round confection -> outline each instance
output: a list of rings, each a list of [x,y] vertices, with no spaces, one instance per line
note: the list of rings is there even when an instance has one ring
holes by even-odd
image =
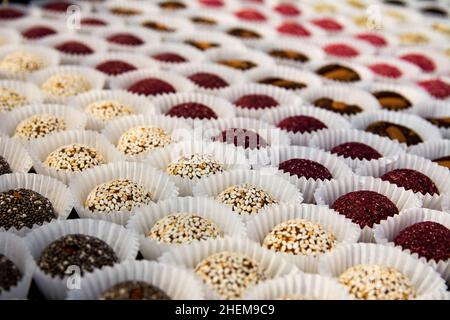
[[[340,23],[333,19],[329,18],[317,18],[319,19],[314,19],[313,18],[312,23],[320,27],[325,30],[335,32],[343,30],[343,26]]]
[[[293,16],[297,16],[301,14],[301,12],[294,4],[290,3],[280,3],[274,7],[275,11],[283,15],[284,16],[288,16],[292,17]]]
[[[185,43],[194,47],[199,50],[204,51],[214,48],[220,47],[220,44],[218,43],[206,41],[187,40],[185,40]]]
[[[383,195],[373,191],[363,190],[348,193],[339,197],[330,207],[350,219],[355,223],[360,225],[361,229],[366,226],[371,227],[375,224],[377,224],[391,216],[398,214],[400,212],[396,206],[390,199]]]
[[[49,154],[44,163],[44,164],[57,170],[62,170],[76,172],[82,171],[96,166],[102,164],[106,163],[104,156],[98,152],[95,148],[83,144],[75,143],[60,147]]]
[[[263,109],[275,107],[279,105],[278,101],[273,98],[270,96],[262,94],[250,94],[242,96],[235,101],[234,102],[235,105],[242,108],[251,109]]]
[[[276,77],[269,77],[257,81],[259,82],[257,83],[271,85],[282,88],[288,90],[298,90],[302,89],[306,87],[306,84],[305,84],[301,82],[287,79]]]
[[[22,274],[18,267],[7,257],[0,253],[0,295],[3,291],[7,291],[11,288],[17,285],[22,278]]]
[[[193,242],[217,238],[221,236],[221,230],[213,221],[193,213],[175,213],[158,220],[147,234],[147,237],[160,243],[171,244],[188,244]]]
[[[324,51],[330,55],[331,55],[348,58],[353,57],[355,57],[359,55],[358,51],[352,47],[345,44],[331,44],[324,47]]]
[[[422,138],[412,129],[398,124],[385,121],[378,121],[369,125],[366,129],[367,132],[370,132],[381,136],[391,138],[389,139],[397,140],[402,143],[406,143],[408,146],[417,144],[423,142]]]
[[[309,116],[301,115],[291,116],[286,118],[282,120],[278,123],[277,127],[284,130],[295,133],[309,133],[320,130],[328,128],[323,122],[313,117]]]
[[[96,69],[108,75],[113,76],[119,75],[123,73],[133,71],[138,69],[133,65],[127,62],[119,60],[109,60],[96,65]]]
[[[138,126],[129,129],[121,135],[119,139],[117,144],[117,148],[122,152],[127,155],[136,155],[158,148],[164,147],[168,145],[173,142],[171,135],[164,130],[158,127]]]
[[[171,175],[189,179],[205,177],[216,173],[224,171],[224,165],[218,161],[212,156],[207,154],[200,154],[196,153],[188,156],[183,156],[172,162],[168,164],[166,171]]]
[[[369,66],[369,67],[374,73],[384,77],[393,78],[398,78],[402,76],[402,71],[396,67],[390,64],[384,63],[376,63]]]
[[[412,107],[412,103],[406,98],[402,95],[396,92],[390,91],[375,91],[377,92],[372,92],[372,95],[378,100],[380,104],[383,109],[394,110],[404,110],[409,108]]]
[[[421,54],[409,53],[411,54],[406,54],[401,56],[400,58],[404,60],[414,64],[421,68],[423,71],[428,72],[432,72],[435,70],[436,66],[433,60],[429,59],[429,58]]]
[[[27,51],[18,51],[7,54],[0,62],[0,71],[7,73],[15,74],[25,72],[33,72],[38,70],[44,67],[45,63],[41,56]]]
[[[147,79],[140,80],[129,86],[127,90],[133,93],[144,95],[156,95],[170,93],[175,93],[176,89],[170,84],[162,80],[155,78],[145,78]]]
[[[370,146],[359,142],[348,142],[341,144],[334,147],[329,151],[332,153],[347,158],[363,160],[369,160],[378,159],[383,156],[376,150]]]
[[[172,33],[176,31],[176,29],[169,26],[165,24],[159,22],[153,21],[146,21],[141,24],[144,27],[155,30],[160,31],[158,32]]]
[[[176,53],[168,52],[164,52],[162,53],[156,54],[152,56],[152,58],[162,62],[175,63],[182,63],[187,62],[187,59],[181,55]]]
[[[19,230],[25,227],[31,228],[35,225],[41,225],[46,222],[49,222],[57,217],[57,215],[51,202],[45,197],[34,191],[26,189],[17,189],[0,193],[0,227],[1,227],[7,230],[14,227]]]
[[[416,290],[412,285],[406,276],[394,268],[381,265],[357,265],[348,269],[341,274],[338,279],[340,283],[347,287],[348,291],[357,299],[370,300],[406,300],[413,299],[416,295]]]
[[[227,31],[227,33],[230,35],[238,38],[247,39],[260,39],[261,37],[261,35],[255,31],[243,28],[232,28]]]
[[[92,48],[85,44],[77,41],[66,41],[55,46],[55,50],[56,49],[61,52],[68,54],[79,55],[88,55],[94,53],[94,51]]]
[[[420,11],[428,15],[437,17],[438,18],[445,18],[448,16],[448,12],[444,9],[437,7],[433,7],[429,6],[431,7],[422,7]]]
[[[213,19],[205,17],[197,16],[191,16],[190,19],[191,22],[195,24],[203,25],[208,26],[213,26],[217,25],[217,21]]]
[[[112,14],[126,17],[130,17],[142,14],[142,11],[138,9],[122,7],[114,7],[109,10]]]
[[[170,296],[165,292],[161,289],[151,284],[141,281],[126,281],[117,284],[108,289],[101,294],[98,299],[101,300],[171,300]]]
[[[11,168],[9,164],[4,157],[0,155],[0,176],[4,174],[8,174],[13,172],[12,171]]]
[[[0,19],[5,20],[13,20],[25,16],[25,13],[22,11],[18,9],[12,7],[2,6],[4,7],[0,7]]]
[[[435,162],[444,167],[448,167],[446,168],[450,169],[450,156],[445,156],[433,160],[431,161]]]
[[[228,300],[241,298],[245,291],[268,278],[259,264],[250,257],[243,254],[224,251],[212,255],[200,262],[195,269],[195,273],[201,278],[203,282],[222,298]]]
[[[376,47],[383,47],[387,45],[388,44],[386,40],[381,36],[376,34],[370,33],[361,33],[363,34],[359,34],[355,37],[361,40],[365,41]]]
[[[107,41],[113,43],[121,45],[134,46],[136,46],[144,44],[144,41],[140,38],[132,34],[128,33],[117,33],[107,37]]]
[[[88,195],[85,202],[85,207],[92,212],[100,213],[123,212],[125,211],[130,212],[135,208],[152,202],[152,195],[145,187],[127,179],[116,179],[101,184],[95,187]]]
[[[78,266],[82,275],[88,272],[92,272],[97,269],[107,266],[111,266],[120,261],[113,249],[104,241],[95,237],[81,234],[69,234],[58,239],[49,244],[42,252],[37,262],[39,268],[48,275],[55,277],[65,278],[67,269],[71,266]]]
[[[239,10],[234,13],[236,17],[240,18],[242,20],[263,22],[267,19],[265,15],[254,9],[244,8]]]
[[[74,5],[74,4],[70,2],[58,1],[57,2],[53,2],[42,5],[42,8],[48,10],[60,12],[64,12],[65,13],[70,6]]]
[[[279,164],[279,169],[292,175],[296,175],[298,178],[303,177],[307,179],[322,180],[329,180],[333,178],[329,170],[324,166],[318,162],[306,159],[295,158],[284,161]]]
[[[50,133],[62,131],[67,129],[67,125],[64,119],[58,117],[52,114],[38,114],[30,117],[21,121],[16,127],[14,136],[23,139],[31,139],[36,138],[43,137]]]
[[[296,255],[316,256],[317,255],[329,252],[337,244],[336,237],[331,233],[325,229],[319,224],[303,219],[292,219],[276,225],[265,238],[262,245],[269,250]]]
[[[450,117],[447,117],[443,118],[427,118],[425,119],[434,125],[440,128],[450,128]]]
[[[227,188],[220,193],[216,199],[220,202],[232,206],[232,209],[240,214],[249,215],[253,215],[258,213],[260,209],[264,208],[265,206],[274,204],[278,203],[272,195],[264,190],[247,183],[243,183],[245,184],[235,185]]]
[[[336,81],[349,82],[355,82],[361,80],[361,78],[357,72],[350,68],[342,65],[336,64],[330,64],[319,68],[316,73],[325,78]]]
[[[228,143],[233,144],[237,147],[242,147],[246,149],[248,148],[252,149],[256,149],[263,148],[267,146],[267,142],[259,134],[254,131],[247,129],[234,128],[230,128],[221,132],[219,135],[212,137],[212,141],[216,141]]]
[[[439,194],[439,191],[434,182],[428,177],[422,173],[418,171],[410,169],[395,169],[384,174],[381,179],[389,182],[395,184],[400,187],[403,187],[407,190],[411,190],[414,192],[419,192],[423,194]]]
[[[320,98],[314,101],[313,103],[316,107],[327,110],[344,115],[353,115],[361,112],[364,110],[359,106],[354,104],[350,104],[340,101],[339,101],[324,97],[325,98]]]
[[[0,86],[0,113],[10,111],[16,108],[27,104],[28,102],[27,98],[23,95],[16,91],[8,88],[1,88]]]
[[[204,119],[217,119],[218,117],[216,113],[209,107],[203,104],[194,102],[190,102],[186,103],[183,103],[173,106],[170,110],[166,112],[166,115],[174,117],[187,118],[203,120]]]
[[[234,59],[230,59],[226,60],[220,60],[216,61],[216,63],[230,67],[238,70],[245,71],[249,70],[256,67],[258,65],[257,64],[253,62],[248,60]]]
[[[32,40],[39,39],[52,35],[56,34],[58,32],[52,28],[45,26],[41,26],[37,25],[26,29],[21,33],[24,38]]]
[[[428,43],[429,43],[430,39],[422,33],[414,32],[403,32],[399,37],[400,43],[403,45],[415,44],[416,45],[424,45]]]
[[[294,36],[305,37],[310,36],[311,34],[307,29],[300,24],[294,21],[288,21],[283,23],[277,27],[277,31],[280,33]]]
[[[439,79],[433,79],[431,80],[426,80],[418,82],[418,84],[426,90],[429,94],[438,99],[447,99],[450,95],[450,84]]]
[[[105,100],[101,101],[95,102],[88,105],[85,110],[97,119],[101,120],[106,121],[112,120],[116,118],[125,116],[130,115],[134,113],[134,109],[130,106],[119,101],[113,100]]]
[[[282,49],[272,49],[267,53],[271,56],[277,59],[281,59],[304,63],[309,61],[309,57],[304,54],[303,53],[292,50]]]
[[[94,26],[106,26],[109,24],[103,20],[96,18],[86,17],[88,18],[82,18],[80,21],[81,25]]]
[[[419,222],[405,228],[397,234],[394,240],[395,245],[400,246],[404,249],[408,249],[413,253],[417,253],[420,257],[424,257],[428,260],[443,261],[447,261],[450,257],[450,229],[439,223],[430,221],[426,221],[422,222]]]
[[[72,73],[63,73],[59,74],[56,74],[50,77],[43,83],[41,87],[44,92],[51,95],[65,97],[74,96],[74,95],[88,91],[91,89],[91,85],[87,79],[83,75]]]
[[[189,76],[188,79],[195,83],[197,85],[203,88],[210,89],[217,89],[224,88],[229,86],[229,83],[219,76],[211,73],[203,72],[198,72],[200,73],[195,73]]]
[[[159,2],[158,5],[161,9],[168,10],[176,10],[185,9],[186,7],[186,5],[184,3],[176,1],[161,1],[163,2]]]

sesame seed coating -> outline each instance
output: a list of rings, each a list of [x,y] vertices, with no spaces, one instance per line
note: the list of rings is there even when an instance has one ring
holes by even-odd
[[[203,282],[223,298],[228,300],[233,299],[240,299],[246,290],[262,281],[266,280],[267,276],[258,263],[251,258],[243,254],[223,251],[212,255],[200,262],[195,269],[196,274],[203,280]]]
[[[0,156],[0,176],[4,174],[12,173],[12,171],[9,164],[3,156]]]
[[[142,153],[148,151],[158,148],[164,147],[168,145],[173,142],[172,138],[169,133],[162,129],[158,127],[138,126],[129,129],[121,135],[118,141],[117,148],[122,152],[127,155],[137,155]]]
[[[100,120],[108,121],[116,118],[124,116],[133,114],[134,110],[132,107],[115,100],[105,100],[101,101],[98,101],[90,104],[86,107],[86,111],[96,118]]]
[[[172,244],[187,244],[192,242],[217,238],[222,234],[218,226],[211,220],[192,213],[175,213],[158,220],[153,226],[147,236],[151,239],[161,243]]]
[[[20,281],[22,277],[22,273],[20,271],[17,267],[9,258],[2,254],[0,254],[0,295],[3,290],[8,291],[12,287],[16,285]]]
[[[127,179],[116,179],[96,186],[88,195],[84,206],[93,212],[109,213],[116,211],[132,211],[133,208],[146,204],[152,203],[152,194],[149,192],[142,186]]]
[[[200,154],[196,153],[188,156],[183,156],[168,165],[166,171],[171,175],[189,179],[205,177],[216,173],[224,171],[224,165],[218,161],[212,156],[207,154]]]
[[[18,52],[13,52],[6,55],[0,62],[0,70],[4,72],[14,74],[24,72],[32,72],[36,71],[40,69],[44,66],[44,60],[40,56],[30,52],[24,51],[16,51]]]
[[[330,232],[324,229],[320,224],[302,219],[291,219],[275,226],[269,234],[265,238],[263,242],[263,246],[268,249],[296,255],[300,255],[314,256],[328,252],[337,245],[336,237]]]
[[[151,284],[141,281],[124,281],[113,286],[102,293],[99,297],[100,300],[172,300],[164,291],[157,287]]]
[[[265,191],[259,188],[246,183],[232,186],[226,189],[219,194],[216,199],[220,202],[232,206],[232,209],[240,214],[251,214],[249,215],[257,214],[259,210],[263,208],[267,205],[276,204],[277,202],[272,195]]]
[[[20,122],[16,127],[14,137],[25,139],[30,139],[34,138],[43,137],[50,133],[55,132],[64,131],[67,127],[66,123],[63,119],[51,114],[37,114],[39,115],[34,115]]]
[[[54,168],[58,170],[63,170],[77,172],[102,164],[106,163],[105,158],[95,149],[86,145],[82,144],[75,143],[60,147],[49,154],[44,163],[46,165],[50,167]]]
[[[406,276],[394,268],[381,265],[356,265],[348,269],[339,276],[339,282],[346,286],[349,292],[358,299],[369,300],[406,300],[414,298],[416,294],[416,291]]]
[[[9,111],[13,110],[13,109],[24,105],[28,103],[27,98],[16,91],[8,88],[1,88],[0,86],[0,113]]]
[[[41,87],[44,92],[51,95],[65,97],[69,97],[81,93],[88,91],[92,88],[88,80],[83,76],[78,74],[66,73],[59,73],[61,74],[56,74],[50,77],[43,83]]]

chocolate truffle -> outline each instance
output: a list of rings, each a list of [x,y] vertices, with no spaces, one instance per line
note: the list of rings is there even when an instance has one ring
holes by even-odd
[[[120,45],[133,46],[138,46],[144,44],[144,41],[140,38],[130,33],[118,33],[108,36],[106,40],[108,41],[108,42]]]
[[[13,172],[12,171],[9,164],[4,157],[0,155],[0,176],[4,174],[8,174]]]
[[[203,104],[194,102],[188,103],[183,103],[173,106],[170,110],[166,112],[166,115],[174,117],[187,118],[202,120],[207,119],[217,119],[218,117],[216,113],[209,107]]]
[[[32,40],[39,39],[52,35],[56,34],[58,32],[52,28],[46,26],[42,26],[36,25],[37,26],[30,27],[22,31],[22,33],[21,33],[24,38]]]
[[[373,191],[362,190],[348,193],[339,197],[330,207],[350,219],[362,228],[366,226],[372,227],[377,224],[391,216],[398,214],[400,212],[396,206],[390,199],[383,195]]]
[[[97,269],[107,266],[111,266],[119,262],[119,260],[113,249],[105,242],[95,237],[81,234],[69,234],[58,239],[49,244],[42,252],[37,262],[39,268],[45,273],[53,277],[58,277],[62,279],[66,276],[66,270],[71,266],[79,266],[82,276],[87,272],[92,272]]]
[[[282,78],[278,77],[268,77],[258,80],[257,82],[261,84],[273,85],[274,86],[289,90],[298,90],[302,89],[306,87],[306,84],[301,82]]]
[[[27,98],[26,97],[15,90],[7,88],[4,88],[0,87],[0,113],[10,111],[16,108],[27,104],[28,102]]]
[[[439,158],[432,160],[432,161],[437,163],[442,166],[447,167],[449,170],[450,168],[450,156],[446,156]]]
[[[127,179],[117,179],[100,184],[95,187],[88,195],[84,206],[92,212],[99,213],[124,212],[130,212],[135,208],[152,202],[152,195],[145,187]]]
[[[424,55],[420,54],[409,53],[411,54],[406,54],[401,56],[400,58],[416,65],[421,69],[426,72],[431,72],[435,71],[436,67],[434,62],[430,59]]]
[[[169,93],[175,93],[176,89],[172,85],[165,81],[155,78],[148,78],[137,81],[133,84],[129,86],[127,90],[133,93],[149,96],[152,95],[157,95]]]
[[[96,65],[96,69],[108,75],[112,76],[116,76],[126,72],[137,70],[137,68],[133,65],[127,62],[119,60],[109,60]]]
[[[426,120],[427,120],[434,125],[440,128],[450,128],[450,117],[447,117],[443,118],[426,118]]]
[[[186,6],[183,2],[173,1],[162,1],[158,3],[158,5],[161,9],[168,10],[178,10],[185,9],[186,7]]]
[[[318,19],[313,19],[311,22],[315,25],[325,30],[335,32],[342,31],[344,28],[340,23],[335,20],[331,18],[316,18]]]
[[[18,267],[12,262],[9,258],[2,254],[0,254],[0,294],[2,294],[2,291],[9,291],[13,287],[17,285],[22,278],[22,274]]]
[[[251,287],[267,279],[264,271],[259,264],[250,257],[243,254],[223,251],[212,255],[200,262],[195,268],[195,272],[209,288],[218,294],[221,298],[229,300],[241,298],[245,292]]]
[[[203,25],[208,26],[213,26],[217,25],[217,21],[213,19],[205,17],[197,16],[192,16],[191,18],[190,16],[190,21],[195,24]]]
[[[309,57],[302,53],[297,51],[285,49],[273,49],[267,52],[267,53],[274,58],[288,60],[296,62],[304,63],[309,61]]]
[[[224,88],[229,86],[229,83],[225,80],[219,76],[211,73],[203,72],[199,72],[191,75],[187,78],[190,80],[200,87],[208,89],[219,89]]]
[[[428,177],[422,173],[415,170],[409,169],[395,169],[384,174],[380,179],[387,181],[394,184],[407,190],[411,190],[416,193],[419,192],[423,194],[440,194],[434,182]]]
[[[242,20],[246,20],[252,22],[263,22],[267,20],[266,16],[257,10],[248,8],[244,8],[239,10],[234,13],[235,16]]]
[[[282,34],[284,34],[292,36],[305,37],[309,37],[311,34],[307,29],[300,24],[296,22],[292,21],[283,22],[283,23],[277,27],[277,31]]]
[[[372,94],[378,101],[383,109],[392,110],[394,111],[399,110],[404,110],[409,108],[412,107],[412,103],[406,98],[402,95],[396,92],[392,91],[385,91],[381,90],[383,91],[378,91],[372,92]]]
[[[49,222],[57,217],[57,215],[50,200],[38,193],[34,191],[26,189],[17,189],[0,193],[0,227],[4,228],[7,230],[14,227],[19,230],[25,227],[32,228],[35,224],[40,225],[46,222]]]
[[[448,12],[445,10],[441,8],[435,7],[424,7],[419,10],[425,14],[438,17],[439,18],[447,18],[448,16]]]
[[[382,36],[375,34],[364,33],[356,35],[356,38],[367,42],[376,47],[383,47],[387,45],[388,44],[386,40]]]
[[[134,113],[134,109],[130,106],[119,101],[113,100],[104,100],[100,101],[94,102],[88,105],[85,109],[86,112],[90,114],[95,118],[99,120],[105,121],[109,121],[119,117],[124,117],[122,116],[130,115]]]
[[[239,38],[246,39],[260,39],[261,37],[262,36],[258,33],[256,31],[242,28],[232,28],[228,30],[227,29],[227,33],[232,36]]]
[[[332,153],[347,158],[363,160],[369,160],[378,159],[383,156],[376,150],[370,146],[359,142],[347,142],[334,147],[329,151]]]
[[[204,51],[208,50],[209,49],[220,47],[220,44],[218,43],[206,41],[196,40],[186,40],[183,42],[194,47],[199,50]]]
[[[55,96],[65,97],[69,97],[91,90],[91,85],[85,76],[80,74],[70,73],[59,73],[61,74],[56,74],[50,77],[42,84],[41,89],[47,94]]]
[[[37,114],[39,115],[34,115],[20,122],[16,127],[14,136],[23,139],[27,139],[27,140],[46,136],[50,133],[63,131],[67,129],[67,125],[64,119],[58,117],[52,114]]]
[[[23,12],[23,11],[13,7],[3,6],[4,7],[0,7],[0,20],[12,20],[20,18],[25,16],[25,12]]]
[[[316,70],[316,73],[324,78],[336,81],[349,82],[354,82],[362,80],[357,72],[350,68],[342,65],[336,64],[330,64],[323,66]]]
[[[76,172],[82,171],[93,167],[102,164],[106,163],[106,162],[102,154],[100,154],[97,150],[93,148],[83,144],[74,143],[67,145],[63,146],[50,153],[44,162],[44,164],[48,166],[57,170],[60,170]]]
[[[220,237],[221,232],[218,226],[212,221],[197,214],[189,213],[175,213],[177,214],[172,214],[160,219],[156,222],[148,233],[147,237],[160,243],[169,244],[188,244],[197,241],[212,239]]]
[[[295,133],[309,133],[323,129],[326,129],[327,127],[323,122],[313,117],[301,115],[296,116],[292,116],[284,119],[278,123],[277,127],[284,130]]]
[[[337,44],[331,44],[324,47],[324,50],[327,54],[340,57],[346,58],[350,58],[358,56],[359,54],[358,50],[348,45],[339,43],[335,43]]]
[[[353,115],[359,113],[363,111],[363,109],[357,105],[353,104],[348,104],[344,102],[331,99],[332,98],[319,98],[313,102],[313,105],[322,109],[328,110],[339,114],[346,115]]]
[[[188,61],[186,58],[179,54],[170,52],[164,52],[162,53],[156,54],[151,57],[154,59],[162,62],[175,63],[183,63]]]
[[[161,32],[168,33],[172,33],[176,31],[177,30],[167,25],[160,22],[152,21],[146,21],[141,24],[144,27]]]
[[[114,7],[110,9],[110,11],[112,14],[126,17],[130,17],[138,15],[142,13],[142,11],[138,9],[122,7]]]
[[[226,60],[220,60],[216,61],[216,63],[233,68],[238,70],[245,71],[252,69],[258,66],[257,65],[257,64],[253,62],[248,60],[233,59],[230,59]]]
[[[278,165],[279,169],[292,175],[296,175],[298,178],[303,177],[307,179],[322,180],[329,180],[333,178],[329,170],[324,166],[318,162],[306,159],[294,158],[282,162]]]
[[[133,156],[158,148],[164,147],[168,145],[173,142],[172,138],[169,133],[162,129],[158,127],[142,126],[137,126],[129,129],[121,135],[118,141],[117,145],[117,149],[124,153],[124,154]]]
[[[270,250],[296,255],[315,256],[329,252],[337,244],[336,237],[330,232],[325,229],[319,224],[303,219],[292,219],[276,225],[264,239],[262,246]]]
[[[267,143],[264,138],[262,138],[259,134],[254,131],[247,129],[234,128],[230,128],[221,132],[219,135],[212,137],[212,141],[227,142],[225,143],[233,144],[237,147],[242,147],[246,149],[248,148],[252,149],[257,148],[257,149],[266,147]]]
[[[402,143],[406,143],[408,146],[417,144],[424,141],[422,139],[416,132],[409,128],[401,125],[384,121],[378,121],[371,124],[367,127],[365,131],[373,133],[381,136],[391,138],[389,139],[397,140]]]
[[[413,253],[417,253],[420,257],[424,257],[428,260],[443,261],[447,261],[450,257],[450,230],[440,223],[429,221],[425,221],[416,223],[405,228],[398,233],[394,240],[395,245],[400,246],[404,249],[408,249]]]
[[[224,171],[224,164],[221,163],[212,156],[207,154],[200,154],[196,153],[188,156],[183,156],[172,162],[168,164],[166,171],[169,175],[176,176],[187,179],[201,178],[206,177],[213,174]]]
[[[443,81],[439,79],[433,79],[431,80],[427,80],[418,82],[418,84],[426,90],[429,94],[438,99],[447,99],[450,95],[450,84]]]
[[[234,102],[235,105],[242,108],[249,109],[263,109],[275,107],[279,105],[278,101],[273,98],[270,96],[262,94],[249,94],[247,95],[241,96],[240,98],[235,101]]]
[[[67,54],[78,55],[88,55],[94,53],[93,49],[87,45],[81,42],[77,41],[66,41],[55,46],[55,49],[59,50],[59,51]]]
[[[384,77],[393,78],[398,78],[402,76],[402,71],[396,67],[392,65],[385,63],[378,63],[367,66],[376,74]]]
[[[101,300],[172,300],[164,291],[157,287],[151,284],[141,281],[126,281],[117,284],[103,292],[98,299]]]
[[[37,71],[44,67],[45,63],[41,56],[27,51],[16,51],[8,54],[1,59],[0,64],[0,71],[11,74],[14,74],[26,72],[28,73],[32,72]]]

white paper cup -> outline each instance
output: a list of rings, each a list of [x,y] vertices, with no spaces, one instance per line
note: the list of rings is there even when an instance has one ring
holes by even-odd
[[[108,50],[114,52],[134,52],[147,46],[154,46],[160,44],[160,39],[159,35],[145,28],[136,26],[131,26],[127,25],[126,28],[119,26],[114,26],[103,29],[96,32],[93,34],[98,38],[103,39],[107,44]],[[143,44],[135,45],[120,44],[107,40],[111,36],[115,35],[117,34],[126,34],[132,35],[142,40]]]
[[[22,173],[26,173],[32,168],[33,162],[28,152],[19,141],[10,138],[4,135],[0,135],[0,154],[6,161],[9,165],[12,172]]]
[[[53,242],[69,234],[80,234],[95,237],[107,243],[114,251],[121,262],[129,260],[134,260],[137,254],[139,245],[136,235],[123,227],[109,222],[90,219],[80,219],[76,220],[69,220],[51,223],[36,229],[29,233],[25,238],[25,242],[36,262],[45,248]],[[67,276],[64,278],[54,277],[46,273],[37,267],[34,272],[33,278],[41,291],[47,299],[64,299],[70,290],[71,278]],[[79,279],[83,284],[83,276]]]
[[[264,53],[259,51],[249,49],[231,48],[218,48],[206,51],[206,59],[214,63],[219,64],[224,61],[232,60],[247,61],[252,63],[256,66],[246,70],[243,70],[225,65],[226,67],[245,72],[248,72],[259,66],[264,66],[266,67],[275,66],[275,61],[271,57]]]
[[[34,84],[29,82],[25,82],[13,80],[0,80],[0,88],[12,90],[17,92],[18,94],[23,96],[26,100],[26,104],[35,104],[42,103],[44,98],[41,90]],[[2,112],[0,110],[0,115]]]
[[[355,24],[355,23],[343,15],[335,15],[335,16],[327,14],[319,14],[313,16],[308,19],[308,21],[318,28],[325,32],[327,36],[333,36],[346,34],[350,33],[355,32],[359,29]],[[326,22],[331,21],[340,26],[339,29],[328,28],[320,23],[325,20]]]
[[[276,24],[280,22],[281,18],[277,15],[266,5],[261,5],[261,3],[252,3],[251,1],[247,1],[243,4],[239,5],[235,2],[235,7],[228,7],[227,10],[230,14],[235,17],[237,21],[236,23],[242,23],[258,25],[271,25]],[[251,13],[258,14],[259,14],[261,19],[254,19]]]
[[[427,159],[433,160],[450,155],[450,141],[448,140],[441,139],[439,140],[429,141],[425,142],[412,146],[408,148],[407,152]]]
[[[366,55],[358,58],[357,61],[363,64],[371,70],[374,76],[374,80],[379,82],[398,83],[404,83],[411,80],[416,78],[422,71],[418,67],[407,62],[401,59],[393,57],[375,56],[370,56]],[[386,65],[399,72],[399,77],[386,76],[382,74],[378,73],[371,69],[372,67],[379,65]]]
[[[394,33],[398,39],[400,46],[415,46],[413,47],[422,46],[431,46],[438,43],[443,43],[447,40],[443,36],[429,29],[421,27],[420,23],[415,25],[405,25],[398,27],[394,29]],[[411,34],[415,36],[418,35],[423,39],[418,43],[415,40],[411,41],[408,37]]]
[[[162,69],[166,70],[170,70],[177,67],[191,63],[200,62],[205,60],[205,56],[203,52],[193,47],[186,44],[164,43],[157,46],[147,46],[138,51],[153,61]],[[168,62],[159,60],[153,57],[159,54],[163,54],[164,53],[169,53],[178,55],[187,61],[181,62]]]
[[[430,101],[429,100],[427,104],[423,104],[421,108],[417,112],[418,115],[425,119],[439,119],[444,119],[450,117],[450,102],[442,101],[438,101],[434,99]],[[434,126],[438,128],[444,138],[450,139],[450,127],[440,127],[433,124]]]
[[[288,19],[288,20],[282,22],[277,24],[275,28],[277,32],[276,36],[282,39],[303,40],[309,41],[313,42],[315,39],[319,39],[325,37],[326,33],[322,29],[307,21],[303,20]]]
[[[313,61],[308,64],[304,67],[318,75],[322,80],[326,84],[339,84],[350,85],[356,87],[360,87],[368,84],[372,82],[374,78],[373,74],[368,68],[363,65],[356,62],[352,62],[340,59],[328,59],[321,61]],[[327,78],[319,75],[318,72],[322,67],[328,66],[329,65],[339,65],[350,69],[359,75],[359,80],[355,81],[338,81]]]
[[[14,29],[6,28],[2,28],[0,31],[0,47],[11,44],[15,44],[19,43],[22,39],[21,35]]]

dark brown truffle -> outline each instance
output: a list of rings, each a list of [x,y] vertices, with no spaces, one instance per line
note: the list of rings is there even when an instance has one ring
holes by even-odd
[[[217,115],[212,109],[205,105],[198,103],[190,102],[192,103],[184,103],[173,106],[165,115],[176,117],[186,118],[199,119],[201,120],[206,119],[218,119]]]
[[[414,192],[419,192],[423,194],[440,194],[434,182],[428,177],[422,173],[415,170],[409,169],[395,169],[384,174],[381,179],[389,182],[395,184],[400,187],[404,187],[406,190],[411,190]]]
[[[394,110],[394,111],[399,110],[404,110],[409,108],[413,105],[412,104],[409,100],[402,95],[396,92],[392,91],[375,91],[377,92],[372,92],[372,95],[378,100],[380,104],[383,109]]]
[[[257,81],[258,83],[263,84],[273,85],[274,86],[289,90],[298,90],[302,89],[306,87],[306,84],[297,81],[285,79],[277,77],[266,77],[268,78],[261,79]]]
[[[26,29],[21,33],[24,38],[29,39],[38,39],[43,38],[47,36],[52,35],[57,33],[57,31],[52,28],[45,26],[39,26],[37,25]]]
[[[132,65],[127,62],[119,60],[110,60],[97,64],[96,69],[106,74],[113,76],[119,75],[123,73],[132,71],[137,69],[136,67]]]
[[[315,180],[329,180],[333,178],[331,173],[326,167],[319,163],[315,161],[304,159],[295,158],[287,160],[279,164],[279,169],[292,175],[296,175],[298,177],[304,177],[307,179],[311,178]]]
[[[12,173],[12,171],[9,164],[3,156],[0,156],[0,176],[4,174]]]
[[[382,157],[380,153],[372,147],[362,143],[356,142],[347,142],[334,147],[329,151],[332,153],[347,158],[363,160],[363,159],[367,160],[378,159]]]
[[[367,132],[370,132],[381,136],[391,138],[389,139],[397,140],[402,143],[406,143],[408,146],[417,144],[423,141],[421,137],[415,132],[411,129],[407,127],[398,124],[382,121],[378,121],[369,125],[366,129]]]
[[[246,149],[250,148],[251,149],[255,149],[263,148],[267,146],[267,142],[257,133],[251,130],[238,128],[230,128],[223,131],[218,135],[212,138],[213,141],[218,141],[233,144],[238,147],[242,147]]]
[[[337,113],[345,115],[353,115],[359,113],[363,111],[363,109],[357,105],[353,104],[348,104],[344,102],[340,101],[338,101],[328,98],[319,98],[312,103],[317,107]]]
[[[436,126],[440,128],[450,128],[450,117],[446,117],[444,118],[426,118],[429,122]]]
[[[186,6],[183,2],[173,1],[162,1],[158,3],[158,5],[161,9],[168,10],[178,10],[185,9],[186,7]]]
[[[250,94],[242,96],[240,98],[235,101],[234,102],[235,105],[242,108],[251,109],[263,109],[275,107],[279,105],[278,101],[277,101],[273,98],[270,96],[262,94]]]
[[[86,55],[94,53],[94,50],[88,46],[83,43],[76,41],[66,41],[55,46],[55,50],[56,49],[64,53],[70,54],[81,55]]]
[[[277,127],[281,129],[296,133],[308,133],[316,131],[327,128],[327,126],[321,121],[313,117],[301,115],[296,116],[292,116],[284,119],[278,123]]]
[[[230,67],[239,70],[246,71],[251,69],[257,67],[257,64],[253,62],[248,60],[233,59],[229,59],[227,60],[220,60],[216,61],[216,63]]]
[[[98,299],[105,300],[172,300],[164,291],[157,287],[151,284],[141,281],[126,281],[117,284],[103,292]]]
[[[197,85],[204,88],[209,89],[218,89],[227,87],[230,85],[224,79],[217,75],[210,73],[204,72],[200,72],[191,75],[187,78],[189,79]]]
[[[17,285],[22,278],[22,274],[18,268],[9,258],[2,254],[0,254],[0,295],[4,291],[9,291],[13,287]]]
[[[141,45],[145,43],[141,38],[130,33],[117,33],[107,37],[107,41],[113,43],[121,45],[133,46],[137,46]]]
[[[275,58],[281,59],[292,60],[292,61],[304,63],[309,61],[309,57],[300,52],[292,50],[290,50],[284,49],[286,50],[278,49],[272,49],[267,53],[271,56]]]
[[[177,30],[165,24],[159,22],[153,21],[146,21],[142,23],[142,27],[143,26],[147,28],[159,31],[159,32],[172,33],[176,31]]]
[[[209,49],[220,47],[220,44],[218,43],[206,41],[194,40],[186,40],[183,42],[194,47],[202,51],[205,51]]]
[[[232,28],[228,30],[227,29],[227,33],[232,36],[244,39],[257,39],[261,38],[261,35],[255,31],[242,28]]]
[[[147,79],[140,80],[130,86],[129,86],[127,90],[133,93],[145,95],[149,96],[150,95],[156,95],[170,93],[175,93],[176,91],[174,87],[170,84],[162,80],[155,78],[145,78]]]
[[[354,82],[362,80],[359,74],[352,69],[338,64],[330,64],[320,67],[316,72],[317,74],[325,78],[336,81],[349,82]]]

